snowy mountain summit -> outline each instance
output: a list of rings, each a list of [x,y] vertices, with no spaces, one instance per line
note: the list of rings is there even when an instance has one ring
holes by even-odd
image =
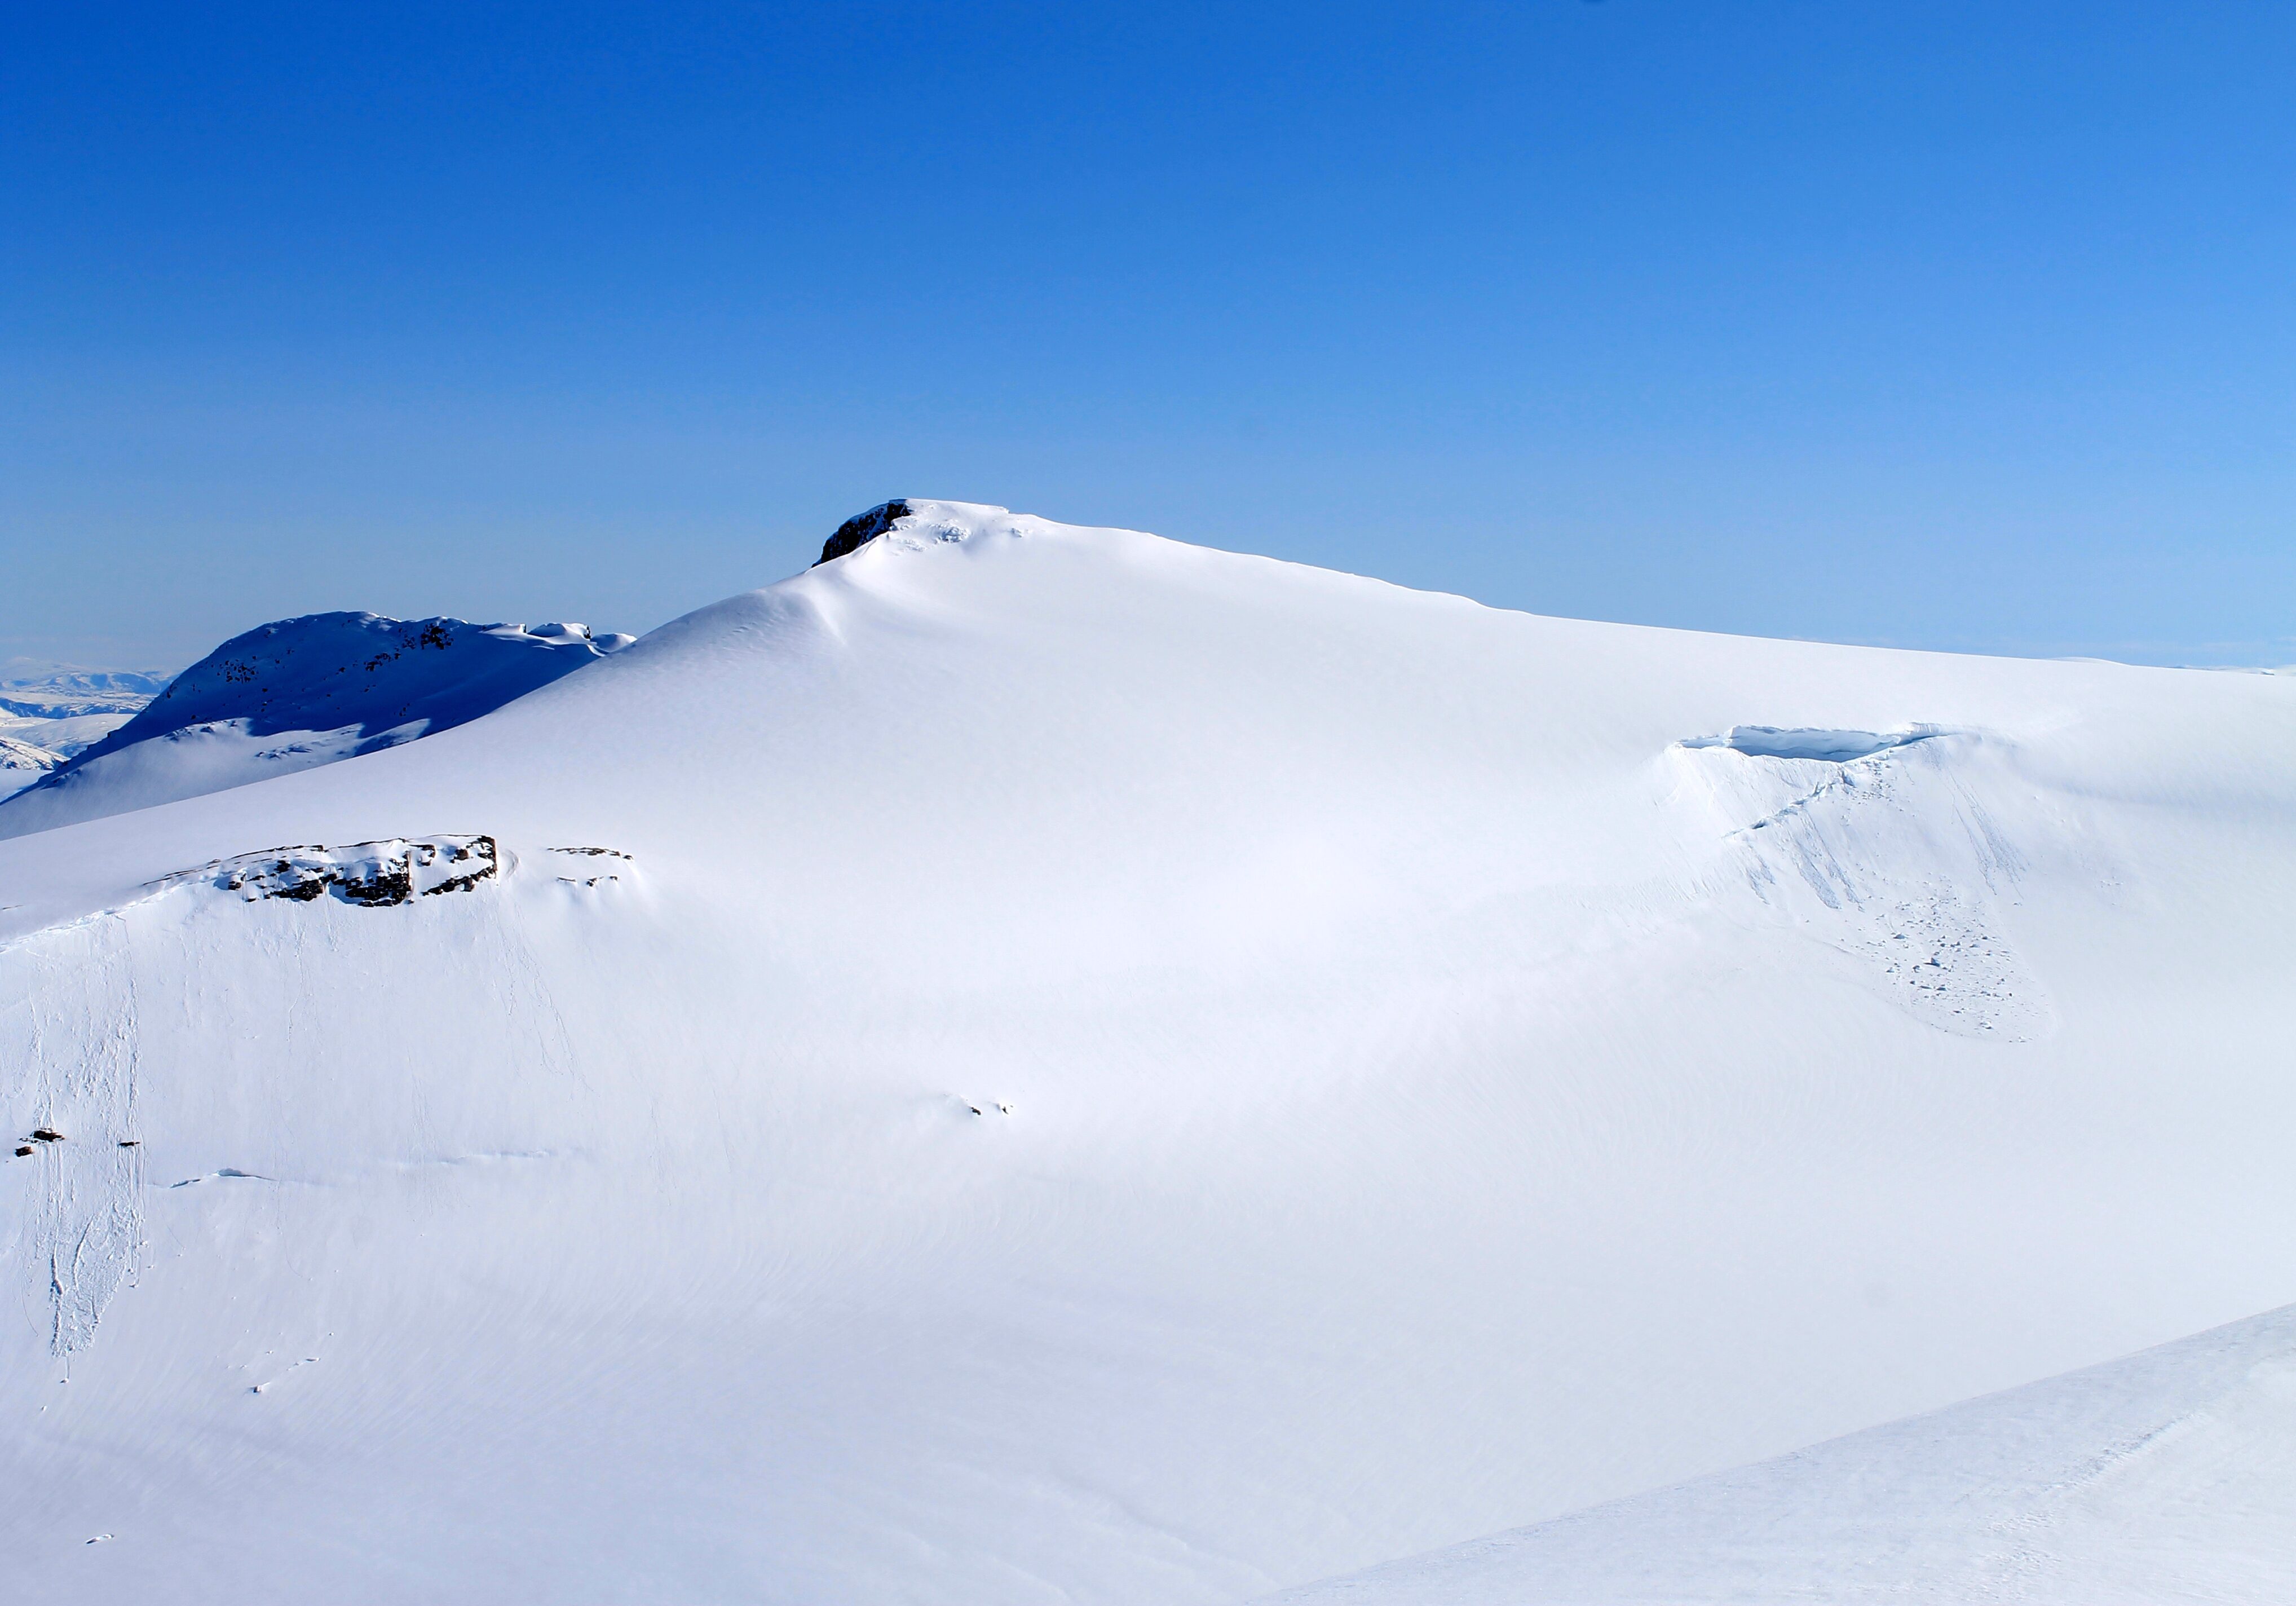
[[[448,617],[402,621],[365,612],[333,612],[277,621],[235,636],[173,680],[129,720],[0,806],[0,837],[14,836],[233,787],[393,746],[468,722],[632,642],[627,635],[594,635],[584,624],[479,626]]]
[[[892,499],[844,521],[826,541],[816,566],[840,558],[891,529],[896,522],[913,517],[912,510],[906,499]]]
[[[1015,537],[1029,533],[1050,533],[1065,528],[1027,515],[1014,515],[1005,509],[988,505],[897,497],[844,521],[825,542],[816,567],[833,561],[885,537],[890,549],[921,551],[929,544],[960,542],[976,536],[996,534]]]
[[[0,1512],[16,1591],[60,1601],[906,1602],[913,1606],[1222,1606],[1270,1594],[1418,1606],[1473,1602],[2284,1600],[2296,1571],[2296,1184],[2287,1001],[2296,950],[2296,680],[1761,641],[1529,616],[1292,563],[913,497],[851,520],[803,574],[701,607],[627,647],[355,624],[210,660],[115,759],[351,729],[356,757],[0,842]],[[447,667],[582,668],[455,703]]]

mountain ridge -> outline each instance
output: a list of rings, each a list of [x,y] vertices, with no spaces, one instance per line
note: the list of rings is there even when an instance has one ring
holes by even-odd
[[[477,625],[443,616],[405,621],[361,611],[336,611],[274,621],[238,635],[176,676],[117,728],[74,754],[0,806],[0,835],[20,834],[237,785],[392,746],[460,725],[630,643],[625,635],[593,639],[585,625]]]

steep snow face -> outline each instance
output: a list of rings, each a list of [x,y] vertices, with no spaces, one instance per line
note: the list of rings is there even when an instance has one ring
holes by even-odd
[[[1274,1597],[1284,1606],[1774,1606],[2054,1602],[2095,1606],[2153,1606],[2170,1600],[2271,1602],[2296,1599],[2296,1307],[2286,1307],[2136,1356],[1838,1439],[1794,1454]]]
[[[458,729],[325,767],[0,844],[0,1114],[29,1155],[1,1159],[0,1540],[20,1588],[62,1598],[1225,1602],[1747,1463],[2286,1304],[2296,1253],[2296,1106],[2284,1004],[2296,944],[2296,682],[1741,640],[1532,618],[1273,561],[915,499],[878,535],[796,579],[709,607]],[[458,847],[496,872],[444,891]]]
[[[130,718],[0,809],[0,837],[16,836],[241,785],[398,744],[466,722],[629,643],[628,635],[592,636],[586,627],[573,624],[476,626],[446,617],[405,622],[366,613],[338,612],[275,622],[234,638],[170,683]]]

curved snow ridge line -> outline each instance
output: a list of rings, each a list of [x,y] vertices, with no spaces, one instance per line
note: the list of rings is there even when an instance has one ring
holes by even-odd
[[[2160,1600],[2281,1601],[2296,1576],[2296,1307],[2287,1307],[2118,1360],[1864,1430],[1780,1457],[1268,1597],[1264,1606],[1777,1606],[1816,1600],[1843,1606],[2016,1600],[2086,1606],[2150,1606]]]
[[[11,957],[40,940],[78,930],[122,915],[160,897],[172,889],[162,886],[153,886],[140,894],[95,910],[30,929],[0,941],[0,958]]]
[[[1916,724],[1898,731],[1881,733],[1851,730],[1803,729],[1741,725],[1722,735],[1683,739],[1673,745],[1678,750],[1726,750],[1750,758],[1833,765],[1837,771],[1797,798],[1729,833],[1737,838],[1782,823],[1838,790],[1857,788],[1863,774],[1869,777],[1882,772],[1885,762],[1909,748],[1946,738],[1967,738],[1972,744],[1983,739],[1977,731],[1931,724]]]

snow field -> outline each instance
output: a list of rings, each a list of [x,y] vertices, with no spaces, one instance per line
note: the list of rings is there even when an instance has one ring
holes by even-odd
[[[2296,848],[2296,733],[2286,681],[1756,642],[1530,618],[1316,570],[957,504],[921,503],[890,535],[799,578],[708,608],[460,728],[305,773],[0,843],[0,1110],[67,1135],[0,1168],[1,1266],[24,1315],[1,1332],[0,1531],[26,1580],[71,1597],[1160,1602],[1232,1602],[1702,1476],[2284,1305],[2296,1221],[2284,1016]],[[186,871],[274,849],[488,836],[502,873],[455,897],[253,901]],[[1775,733],[1950,733],[1839,758],[1688,742],[1759,726]]]

